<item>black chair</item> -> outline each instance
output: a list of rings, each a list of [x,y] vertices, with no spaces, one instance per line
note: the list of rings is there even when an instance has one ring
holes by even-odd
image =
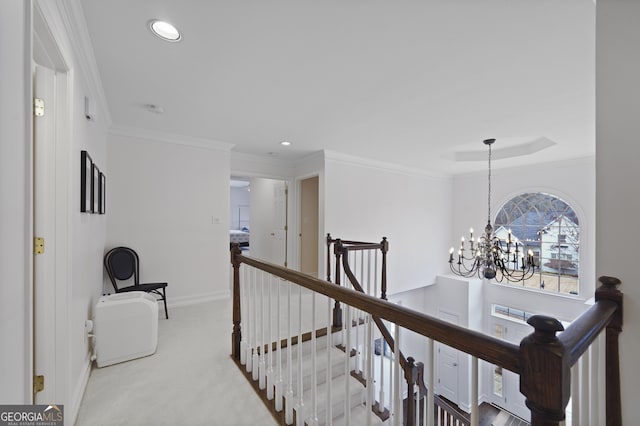
[[[166,298],[166,291],[167,283],[139,283],[139,258],[136,252],[130,248],[124,247],[116,247],[107,252],[104,258],[104,263],[105,267],[116,293],[120,293],[134,291],[143,291],[149,293],[153,293],[161,298],[164,304],[166,319],[168,319],[168,314]],[[133,276],[133,284],[125,287],[119,287],[117,282],[129,281]]]

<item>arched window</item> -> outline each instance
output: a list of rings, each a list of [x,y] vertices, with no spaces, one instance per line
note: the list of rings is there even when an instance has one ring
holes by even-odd
[[[500,237],[507,236],[509,231],[526,246],[525,251],[530,249],[533,251],[536,264],[540,267],[538,273],[522,283],[526,287],[535,288],[563,294],[578,294],[579,257],[580,231],[579,220],[574,210],[564,201],[555,196],[544,193],[524,193],[513,198],[504,204],[497,214],[494,227],[496,234]]]

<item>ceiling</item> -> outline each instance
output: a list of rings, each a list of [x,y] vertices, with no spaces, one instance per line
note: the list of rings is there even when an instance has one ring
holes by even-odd
[[[486,169],[485,138],[495,138],[496,168],[593,155],[595,151],[595,6],[593,0],[398,0],[255,1],[170,0],[80,0],[114,126],[231,143],[234,151],[293,160],[323,149],[440,173],[459,173]],[[182,42],[169,43],[152,36],[147,23],[153,18],[168,20],[183,32]],[[150,103],[165,110],[160,114],[144,108]],[[284,140],[292,142],[288,148],[278,144]]]

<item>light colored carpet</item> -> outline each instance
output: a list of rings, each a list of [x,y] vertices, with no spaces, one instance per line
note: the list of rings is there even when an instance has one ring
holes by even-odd
[[[231,300],[226,300],[170,309],[170,319],[166,321],[162,315],[159,324],[158,349],[154,355],[102,368],[93,368],[80,409],[76,425],[81,426],[106,425],[263,425],[267,426],[277,424],[230,357],[232,323],[231,318]]]

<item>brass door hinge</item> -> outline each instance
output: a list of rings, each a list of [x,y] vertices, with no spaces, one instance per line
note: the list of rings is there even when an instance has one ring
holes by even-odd
[[[33,377],[33,393],[35,394],[44,390],[44,376],[42,375],[38,375]]]
[[[39,98],[34,98],[34,115],[38,117],[44,116],[45,108],[44,104],[44,100]]]
[[[35,237],[34,242],[34,254],[38,255],[39,254],[43,254],[44,252],[44,242],[45,244],[44,238],[40,237]]]

